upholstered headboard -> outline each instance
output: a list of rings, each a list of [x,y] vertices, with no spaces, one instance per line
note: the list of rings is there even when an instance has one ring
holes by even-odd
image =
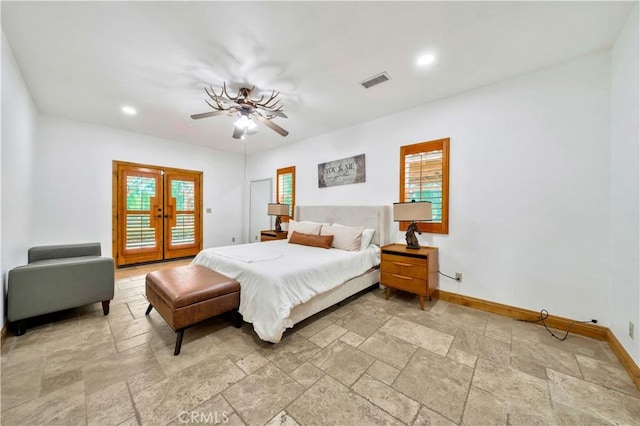
[[[380,246],[389,243],[390,235],[388,227],[390,211],[389,206],[296,206],[295,221],[308,221],[332,223],[337,223],[348,226],[363,226],[367,228],[372,228],[376,230],[372,242],[373,243]]]

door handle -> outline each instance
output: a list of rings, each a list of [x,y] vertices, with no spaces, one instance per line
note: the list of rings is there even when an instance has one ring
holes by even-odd
[[[158,218],[162,218],[162,215],[157,215],[154,217]]]

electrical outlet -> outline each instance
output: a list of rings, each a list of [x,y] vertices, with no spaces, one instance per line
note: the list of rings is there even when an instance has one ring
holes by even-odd
[[[629,321],[628,332],[631,339],[634,339],[635,333],[634,335],[635,326],[633,322],[631,321]]]
[[[462,282],[462,273],[456,273],[455,276],[456,281]]]
[[[232,237],[232,243],[235,242],[236,238],[234,237]]]
[[[258,241],[258,237],[259,236],[255,235],[255,241]]]

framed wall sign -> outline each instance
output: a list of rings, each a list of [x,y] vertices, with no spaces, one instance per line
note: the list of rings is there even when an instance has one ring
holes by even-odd
[[[318,188],[365,182],[366,181],[365,164],[365,154],[355,156],[324,163],[318,164]]]

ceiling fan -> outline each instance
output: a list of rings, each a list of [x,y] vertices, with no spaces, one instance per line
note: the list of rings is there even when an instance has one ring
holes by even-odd
[[[273,91],[269,98],[264,102],[264,95],[257,99],[253,99],[251,95],[254,88],[241,87],[235,97],[228,94],[226,85],[223,81],[223,87],[220,94],[216,94],[213,87],[205,87],[204,90],[213,103],[205,98],[205,102],[215,111],[191,115],[191,118],[195,120],[220,115],[238,116],[232,137],[236,139],[244,139],[246,135],[255,133],[256,124],[254,119],[268,127],[283,136],[287,136],[289,132],[272,121],[274,117],[288,118],[284,113],[280,104],[280,100],[275,100],[280,92]]]

